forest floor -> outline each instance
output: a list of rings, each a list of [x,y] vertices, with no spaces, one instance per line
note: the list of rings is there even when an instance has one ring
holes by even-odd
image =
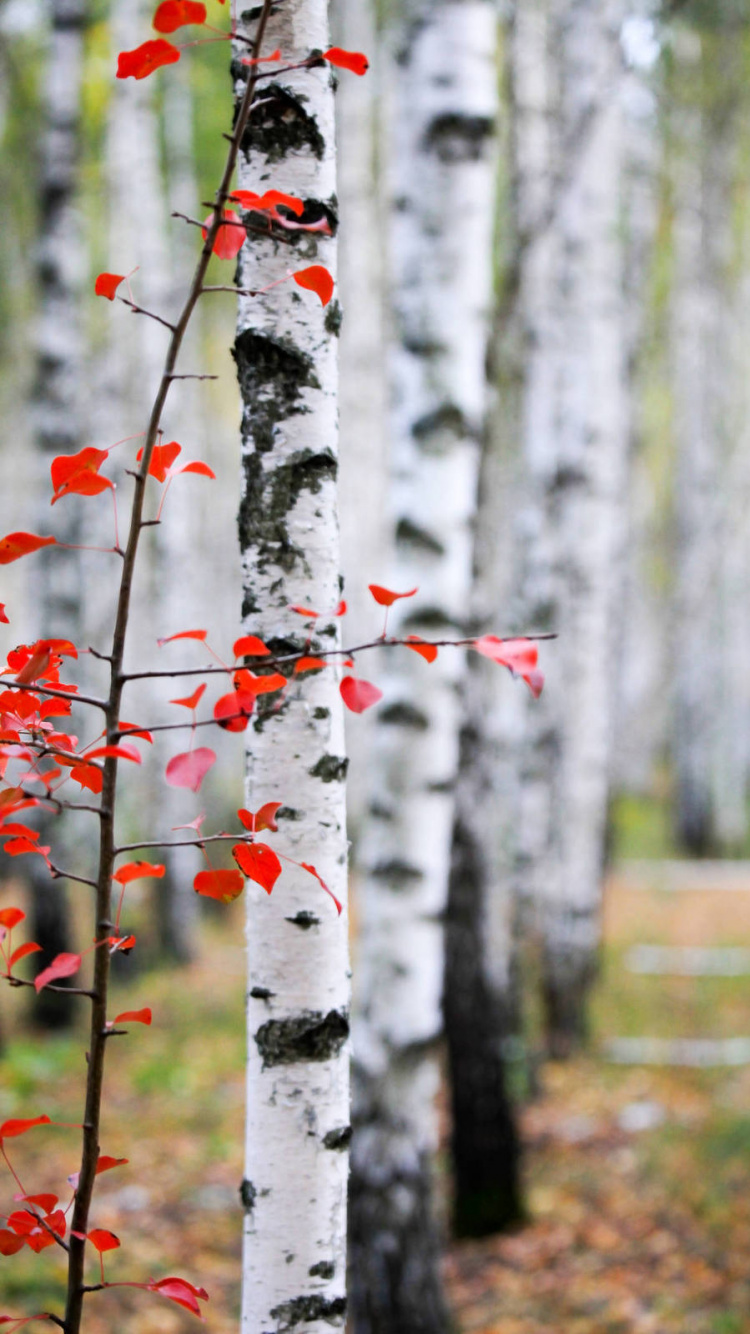
[[[625,955],[634,944],[750,946],[750,873],[747,893],[702,888],[673,893],[634,877],[613,876],[607,891],[603,967],[594,1009],[591,1055],[541,1070],[538,1094],[523,1111],[529,1226],[508,1237],[450,1247],[445,1274],[458,1331],[474,1334],[750,1334],[750,1064],[704,1070],[615,1065],[606,1059],[606,1042],[613,1037],[750,1037],[750,978],[657,977],[629,972]],[[107,1281],[150,1279],[175,1273],[207,1287],[206,1328],[213,1334],[236,1334],[241,1218],[237,1189],[241,1176],[243,1124],[243,961],[241,905],[233,905],[226,917],[207,921],[200,960],[186,970],[145,972],[118,987],[121,1008],[153,1007],[153,1027],[132,1029],[111,1051],[102,1151],[131,1161],[101,1177],[92,1224],[118,1233],[123,1247],[106,1257]],[[80,1121],[81,1036],[41,1037],[17,1022],[24,998],[5,992],[0,999],[5,1046],[0,1066],[0,1118],[46,1114],[59,1121]],[[86,1334],[182,1334],[198,1328],[192,1316],[155,1295],[132,1288],[115,1288],[88,1298]],[[60,1308],[64,1257],[55,1250],[0,1258],[0,1313]],[[76,1167],[76,1131],[42,1126],[6,1146],[27,1191],[53,1190],[65,1199],[64,1180]],[[0,1208],[9,1209],[14,1185],[6,1176]],[[90,1282],[99,1277],[92,1258]]]

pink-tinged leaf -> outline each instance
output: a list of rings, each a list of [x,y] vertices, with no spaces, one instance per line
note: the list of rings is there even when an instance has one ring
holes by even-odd
[[[27,942],[13,951],[9,960],[9,967],[12,968],[25,957],[37,952],[41,952],[42,947],[35,942]]]
[[[332,899],[336,907],[338,915],[341,915],[342,909],[342,904],[333,893],[317,871],[315,867],[310,864],[302,862],[301,867],[316,879],[324,890]]]
[[[0,1141],[26,1133],[30,1129],[43,1124],[47,1125],[52,1124],[51,1119],[46,1115],[37,1118],[23,1119],[14,1118],[7,1120],[0,1125]]]
[[[350,51],[337,47],[332,47],[323,53],[323,58],[334,66],[345,69],[359,76],[363,76],[369,68],[369,60],[363,53]]]
[[[117,1015],[112,1022],[115,1024],[127,1022],[135,1022],[150,1026],[152,1022],[152,1012],[149,1007],[145,1007],[139,1010],[131,1010],[123,1012]]]
[[[199,460],[194,460],[184,463],[177,467],[170,469],[170,475],[175,476],[186,473],[198,474],[215,480],[215,474],[208,464]]]
[[[162,864],[153,864],[143,859],[120,866],[113,875],[113,879],[122,885],[126,885],[136,880],[144,878],[164,878],[167,868]]]
[[[186,639],[196,640],[201,642],[205,642],[207,638],[207,630],[187,630],[162,639],[157,639],[157,645],[161,647],[168,643]]]
[[[245,657],[257,657],[270,655],[271,651],[263,641],[257,637],[252,635],[246,635],[236,640],[233,647],[234,658]]]
[[[201,1316],[198,1300],[208,1300],[208,1294],[204,1288],[195,1286],[186,1280],[175,1277],[167,1277],[144,1285],[148,1290],[158,1293],[191,1311],[195,1315]]]
[[[545,677],[541,670],[536,669],[531,672],[522,676],[535,698],[539,698],[543,690]]]
[[[99,1254],[103,1254],[109,1251],[120,1248],[121,1243],[119,1239],[115,1234],[103,1229],[93,1229],[87,1233],[87,1238]]]
[[[97,277],[95,281],[95,294],[105,297],[113,302],[118,287],[125,280],[125,275],[102,272]]]
[[[35,552],[44,547],[57,544],[54,537],[43,537],[25,532],[13,532],[0,539],[0,565],[9,564],[22,557]]]
[[[191,829],[199,832],[202,825],[206,818],[205,813],[201,813],[192,821],[182,825],[171,827],[172,832]]]
[[[192,24],[201,25],[205,23],[207,11],[205,5],[198,0],[162,0],[157,9],[151,24],[158,33],[171,33],[183,26]]]
[[[34,986],[37,994],[48,984],[59,979],[70,977],[78,971],[81,965],[81,955],[65,952],[57,955],[50,965],[39,973],[34,980]]]
[[[232,853],[239,867],[247,878],[259,884],[270,895],[282,869],[281,864],[276,854],[268,845],[261,843],[240,843],[233,846]]]
[[[215,752],[207,747],[201,747],[192,751],[176,755],[169,762],[166,768],[166,780],[171,786],[188,788],[194,792],[198,792],[206,774],[214,764],[217,758]]]
[[[86,753],[86,760],[92,760],[98,758],[118,758],[125,759],[138,764],[142,764],[142,758],[138,750],[133,746],[126,743],[122,743],[115,745],[107,745]]]
[[[198,686],[190,696],[173,699],[169,701],[170,703],[183,706],[191,710],[195,710],[207,687],[205,682]]]
[[[249,66],[256,66],[263,63],[274,62],[279,62],[282,58],[282,54],[279,48],[268,56],[264,57],[249,58],[245,57],[241,59],[241,64]],[[220,3],[224,3],[224,0],[220,0]]]
[[[473,646],[477,652],[506,667],[519,675],[532,671],[538,665],[538,649],[533,641],[521,638],[511,639],[503,639],[493,635],[485,635],[473,641]]]
[[[251,832],[256,833],[266,830],[276,832],[278,828],[275,818],[283,803],[273,801],[264,804],[254,813],[244,809],[239,809],[237,813],[242,825]]]
[[[116,77],[120,79],[132,77],[138,80],[145,78],[159,67],[179,61],[181,53],[177,47],[162,39],[146,41],[134,50],[119,53]]]
[[[419,637],[414,635],[409,635],[404,642],[405,646],[418,654],[430,663],[434,662],[438,655],[438,649],[435,645],[423,640]]]
[[[11,907],[0,910],[0,924],[10,930],[15,926],[25,919],[26,915],[23,911],[16,907]]]
[[[383,692],[372,683],[352,676],[345,676],[340,683],[340,693],[347,708],[356,713],[362,713],[377,703],[383,697]]]
[[[200,895],[226,903],[233,901],[241,894],[244,888],[244,876],[238,871],[227,869],[211,870],[199,872],[194,879],[194,891]]]
[[[330,302],[334,289],[334,281],[332,276],[323,265],[311,265],[292,274],[295,283],[304,289],[313,291],[319,298],[324,307]]]
[[[239,253],[246,238],[246,233],[236,212],[225,207],[222,211],[222,217],[227,222],[222,222],[218,229],[213,245],[213,253],[220,259],[234,259]],[[205,241],[214,216],[212,212],[206,219],[201,232]]]
[[[10,622],[8,617],[6,613],[6,609],[5,604],[0,603],[0,623],[10,624]]]
[[[375,584],[369,584],[368,587],[375,601],[380,605],[390,607],[397,600],[414,596],[418,591],[418,586],[412,589],[404,592],[397,592]]]

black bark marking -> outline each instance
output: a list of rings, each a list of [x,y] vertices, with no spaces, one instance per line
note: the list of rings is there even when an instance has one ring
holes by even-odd
[[[320,919],[312,913],[306,910],[302,910],[292,917],[286,917],[285,920],[305,931],[320,924]]]
[[[308,1272],[310,1277],[319,1277],[329,1280],[333,1278],[335,1271],[335,1266],[333,1262],[329,1261],[321,1261],[311,1267]]]
[[[323,1139],[323,1144],[325,1148],[333,1151],[342,1151],[347,1149],[352,1139],[352,1128],[349,1124],[348,1126],[336,1128],[328,1132]]]
[[[348,758],[335,756],[326,754],[322,756],[309,771],[310,776],[317,777],[325,783],[345,780],[349,762]]]
[[[290,1019],[269,1020],[258,1029],[255,1035],[256,1044],[263,1059],[263,1069],[277,1065],[329,1060],[336,1056],[348,1038],[349,1032],[349,1019],[345,1011],[330,1010],[326,1016],[319,1012],[306,1011]]]
[[[307,151],[321,161],[324,155],[325,142],[314,117],[305,110],[304,103],[307,99],[300,95],[295,95],[275,82],[264,87],[262,105],[255,111],[242,137],[241,150],[246,158],[257,153],[263,154],[269,164],[278,163],[291,154]],[[248,77],[246,68],[233,61],[232,71],[235,78]]]
[[[395,703],[380,711],[379,722],[384,725],[399,725],[419,731],[426,731],[429,727],[429,719],[418,707],[409,702],[404,701]]]
[[[252,1212],[258,1194],[257,1190],[249,1180],[243,1179],[239,1188],[240,1201],[246,1213]]]
[[[343,318],[343,312],[340,303],[334,298],[329,304],[324,321],[324,326],[326,331],[333,336],[338,337],[340,332]]]
[[[308,1296],[300,1296],[277,1306],[270,1311],[271,1317],[278,1321],[277,1328],[278,1334],[286,1334],[300,1324],[320,1319],[339,1324],[339,1319],[346,1315],[347,1301],[345,1296],[330,1299],[317,1294]]]
[[[426,130],[423,142],[426,151],[435,152],[440,161],[447,164],[479,160],[484,151],[486,141],[495,134],[495,121],[490,117],[452,112],[436,116]]]
[[[424,875],[422,871],[403,860],[396,858],[378,863],[374,866],[371,873],[374,878],[389,882],[389,887],[393,889],[408,888],[424,879]]]
[[[260,986],[254,986],[249,993],[250,998],[262,1000],[268,1000],[274,997],[276,995],[270,989]]]
[[[424,448],[434,444],[434,437],[439,436],[444,437],[449,436],[455,439],[462,439],[472,434],[464,413],[454,404],[447,402],[430,412],[425,414],[413,423],[411,430],[413,436]]]
[[[238,335],[233,350],[243,402],[243,437],[252,439],[257,453],[271,452],[274,444],[275,428],[278,422],[309,411],[300,401],[304,388],[321,388],[314,372],[312,359],[287,340],[273,337],[248,329]]]
[[[396,526],[395,539],[397,544],[426,551],[437,556],[444,556],[446,547],[433,534],[415,524],[407,518],[401,518]]]
[[[323,720],[330,717],[330,709],[323,706],[316,706],[313,711],[313,717],[317,720]]]
[[[443,631],[452,631],[458,628],[453,620],[442,608],[426,606],[418,609],[404,618],[403,625],[405,629],[410,629],[415,626],[419,626],[423,628],[428,628],[436,632]]]
[[[276,815],[276,820],[287,820],[291,822],[298,822],[304,818],[304,812],[287,806],[281,806]]]

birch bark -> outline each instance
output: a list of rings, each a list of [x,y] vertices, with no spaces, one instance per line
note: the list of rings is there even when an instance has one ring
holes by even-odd
[[[491,295],[491,247],[496,99],[495,55],[497,11],[491,0],[434,3],[405,3],[388,37],[389,258],[392,313],[390,510],[395,553],[386,582],[399,591],[419,585],[418,601],[397,603],[388,626],[398,634],[461,634],[467,616],[480,440],[485,404],[485,358]],[[359,924],[351,1243],[352,1296],[356,1334],[372,1331],[437,1334],[449,1326],[439,1279],[430,1179],[435,1136],[433,1102],[437,1080],[435,1044],[441,1029],[443,927],[458,746],[460,655],[443,653],[431,667],[403,649],[390,652],[378,678],[386,696],[375,718],[369,822],[362,839]]]
[[[349,982],[346,915],[338,919],[330,901],[303,870],[287,867],[270,900],[257,886],[248,886],[248,1063],[242,1327],[249,1334],[297,1329],[325,1334],[345,1323],[346,1186],[350,1132],[348,1094]],[[241,298],[235,351],[242,401],[242,493],[239,521],[244,583],[243,626],[278,651],[302,648],[306,641],[304,621],[289,608],[302,603],[321,611],[312,642],[332,649],[339,643],[338,623],[331,614],[340,596],[336,504],[337,452],[337,384],[336,337],[340,312],[335,298],[324,311],[313,294],[283,287],[257,299]],[[291,687],[283,706],[260,712],[247,733],[247,804],[252,810],[269,799],[282,800],[277,847],[292,857],[313,864],[339,899],[346,899],[345,772],[342,706],[334,668]],[[328,66],[278,76],[263,84],[263,104],[252,116],[241,146],[238,184],[253,191],[273,187],[305,199],[304,221],[337,220],[332,77]],[[252,234],[240,257],[240,283],[256,289],[316,259],[335,273],[335,240],[300,232],[292,247]],[[268,50],[279,46],[290,64],[329,46],[325,0],[289,0],[273,12],[266,34]],[[242,31],[251,38],[258,9],[242,17]],[[238,91],[247,72],[236,58],[232,69]]]

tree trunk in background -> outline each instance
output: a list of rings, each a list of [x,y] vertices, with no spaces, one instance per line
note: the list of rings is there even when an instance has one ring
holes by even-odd
[[[287,865],[271,899],[256,885],[248,885],[248,1064],[242,1328],[247,1334],[303,1327],[312,1334],[327,1334],[345,1324],[346,1189],[350,1132],[348,1092],[349,983],[346,914],[340,918],[310,875]],[[330,615],[340,596],[336,507],[337,447],[337,300],[322,310],[316,295],[285,286],[256,299],[241,298],[235,351],[242,401],[243,480],[239,524],[244,576],[243,627],[280,652],[302,648],[307,641],[305,621],[289,607],[299,603],[320,609],[312,643],[332,650],[339,642],[338,622]],[[340,900],[346,900],[345,760],[342,706],[334,667],[292,686],[280,710],[262,709],[248,731],[247,805],[253,810],[269,799],[283,800],[276,846],[299,861],[312,863]],[[239,185],[254,190],[273,187],[305,199],[304,221],[337,220],[332,81],[328,66],[279,76],[262,84],[265,105],[252,115],[240,150]],[[256,289],[316,259],[335,273],[335,239],[302,232],[293,249],[253,235],[240,256],[240,284]],[[279,46],[291,63],[329,45],[325,0],[286,0],[268,24],[266,50]],[[238,92],[247,73],[237,59],[233,67]]]
[[[567,1055],[585,1036],[587,999],[596,964],[608,785],[610,710],[610,652],[615,554],[620,543],[628,430],[624,408],[625,358],[621,247],[618,229],[620,150],[620,4],[585,0],[559,0],[552,7],[549,35],[550,89],[558,89],[557,142],[550,141],[547,173],[551,189],[546,216],[528,240],[522,299],[527,358],[524,415],[525,473],[516,521],[520,567],[514,624],[527,630],[558,630],[561,638],[547,656],[547,686],[540,700],[526,707],[526,737],[520,757],[521,798],[517,867],[523,891],[536,903],[542,946],[543,985],[549,1050],[555,1055]]]
[[[405,4],[390,34],[388,137],[390,227],[389,236],[393,321],[390,505],[395,557],[377,579],[400,591],[419,585],[417,600],[395,604],[388,627],[397,634],[462,635],[469,610],[472,534],[485,398],[485,360],[491,297],[491,250],[496,94],[495,46],[497,13],[493,0]],[[362,839],[355,1058],[355,1099],[351,1195],[350,1269],[355,1334],[437,1334],[449,1326],[439,1278],[437,1240],[431,1202],[432,1155],[435,1145],[436,1042],[440,1032],[443,940],[459,721],[457,686],[463,673],[462,654],[444,649],[432,666],[402,648],[383,656],[378,677],[385,698],[374,719],[369,820]]]
[[[36,330],[36,381],[33,388],[32,411],[39,462],[41,530],[49,531],[50,466],[54,455],[72,453],[83,447],[83,356],[80,325],[80,295],[85,263],[80,225],[75,206],[76,175],[79,153],[85,0],[50,0],[51,27],[46,76],[42,79],[43,119],[41,162],[39,176],[40,225],[36,256],[39,303]],[[59,551],[42,550],[35,598],[38,608],[38,633],[43,636],[67,638],[78,644],[81,639],[81,563],[78,551]],[[43,949],[38,972],[57,954],[71,949],[67,900],[62,882],[52,881],[42,858],[31,858],[27,869],[31,892],[31,933]],[[65,1027],[72,1021],[73,1003],[43,991],[33,1001],[33,1018],[46,1027]],[[54,529],[60,542],[80,542],[80,511],[75,498],[61,502]],[[40,842],[59,841],[54,818],[44,814],[41,821]]]

